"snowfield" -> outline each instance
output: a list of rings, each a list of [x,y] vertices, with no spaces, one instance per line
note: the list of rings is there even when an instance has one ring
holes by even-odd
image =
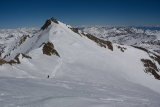
[[[58,22],[51,21],[50,25],[43,30],[36,30],[37,33],[28,33],[29,37],[27,37],[21,45],[17,45],[17,41],[22,41],[17,39],[13,39],[13,42],[6,42],[2,45],[6,46],[1,56],[4,59],[8,61],[10,60],[14,60],[14,58],[18,53],[22,53],[18,57],[20,64],[11,64],[13,65],[6,64],[0,65],[0,107],[70,107],[142,107],[160,107],[160,84],[159,80],[155,78],[152,74],[144,72],[145,68],[143,63],[142,63],[141,59],[148,59],[154,62],[155,65],[159,70],[160,66],[156,60],[152,59],[148,53],[142,50],[129,46],[120,45],[116,44],[112,44],[113,52],[107,44],[106,48],[99,46],[97,43],[90,39],[81,32],[72,30],[72,27],[58,21]],[[54,49],[58,52],[59,56],[55,55],[47,55],[42,51],[44,47],[47,42],[51,42],[54,46]],[[125,48],[123,53],[123,51],[117,47],[119,46]],[[23,53],[24,54],[32,58],[27,58],[23,57]],[[160,74],[157,70],[157,74],[160,75]]]
[[[159,107],[160,103],[159,104],[160,94],[156,93],[145,87],[140,86],[136,84],[129,84],[121,85],[121,87],[117,86],[114,84],[109,85],[103,84],[92,83],[77,81],[68,81],[56,79],[39,79],[17,78],[13,78],[1,77],[0,80],[1,87],[0,88],[0,106],[3,107],[57,107],[83,107],[81,106],[90,107]]]

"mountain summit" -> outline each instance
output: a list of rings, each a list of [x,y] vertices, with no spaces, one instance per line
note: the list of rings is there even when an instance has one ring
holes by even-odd
[[[154,92],[160,94],[160,72],[160,56],[155,53],[139,47],[133,46],[128,46],[116,44],[111,42],[100,39],[92,35],[85,33],[78,29],[65,24],[53,18],[47,20],[40,30],[36,30],[31,33],[22,35],[15,38],[15,36],[11,37],[12,41],[6,42],[1,47],[0,71],[0,76],[22,78],[36,78],[45,79],[47,76],[52,79],[56,81],[60,80],[73,82],[73,81],[81,83],[88,83],[97,87],[103,85],[113,89],[113,93],[121,93],[125,96],[135,96],[138,98],[139,95],[145,96],[144,88],[148,92]],[[127,95],[131,92],[126,90],[133,90],[134,95]],[[95,96],[90,93],[90,97],[99,98]],[[136,100],[134,99],[130,99],[131,102]],[[68,91],[70,87],[66,86]],[[151,100],[155,99],[155,95]],[[109,93],[114,96],[115,94]],[[154,103],[158,104],[159,102]],[[103,91],[103,89],[100,90]]]
[[[48,28],[48,26],[50,26],[53,21],[54,23],[58,24],[58,21],[54,18],[53,17],[51,18],[47,20],[46,20],[45,24],[41,27],[41,30],[44,30]]]

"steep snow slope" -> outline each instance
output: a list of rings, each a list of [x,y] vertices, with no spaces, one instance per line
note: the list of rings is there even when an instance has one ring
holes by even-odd
[[[0,105],[5,106],[31,106],[36,107],[42,106],[46,107],[46,106],[50,107],[50,105],[69,107],[73,104],[75,106],[92,106],[101,106],[120,106],[124,107],[133,106],[150,106],[157,107],[160,105],[159,101],[160,89],[160,85],[159,78],[154,75],[155,72],[159,77],[159,69],[160,67],[157,58],[155,54],[135,47],[113,44],[108,41],[104,41],[87,34],[85,34],[77,29],[75,29],[58,21],[50,19],[45,24],[41,31],[27,38],[22,45],[18,46],[16,44],[16,49],[14,50],[11,49],[10,54],[5,58],[3,58],[8,52],[7,50],[2,57],[3,60],[19,60],[19,64],[14,64],[10,65],[7,63],[2,64],[0,67],[0,72],[1,80],[0,84],[3,86],[0,90],[2,94],[0,97],[1,101]],[[54,53],[45,54],[44,49],[45,45],[49,43],[54,44],[46,48],[52,47]],[[35,78],[33,79],[15,79],[10,77],[23,78]],[[50,77],[49,81],[45,79],[49,75]],[[28,94],[30,89],[34,91]],[[26,55],[32,58],[24,57]],[[63,100],[64,104],[60,105]],[[16,96],[17,100],[13,100]],[[5,91],[6,87],[9,89]],[[21,97],[23,100],[22,102],[20,99]],[[13,57],[17,56],[16,59]],[[6,101],[8,98],[8,102]]]
[[[131,47],[121,46],[126,48],[127,49],[123,52],[116,47],[119,45],[113,44],[114,50],[115,51],[111,51],[110,49],[103,48],[99,46],[94,42],[85,37],[85,36],[74,33],[72,30],[68,29],[68,26],[60,22],[59,23],[58,25],[53,23],[49,33],[50,40],[54,43],[56,49],[60,54],[60,58],[62,62],[63,62],[59,68],[59,72],[56,73],[56,77],[59,78],[65,78],[78,80],[83,81],[95,82],[98,83],[98,82],[103,83],[116,81],[117,82],[123,79],[131,80],[137,83],[140,83],[151,88],[155,87],[149,87],[155,83],[157,88],[156,90],[158,91],[160,87],[158,86],[160,85],[159,81],[155,80],[153,76],[148,75],[144,73],[144,69],[143,64],[140,59],[148,59],[153,60],[147,55],[149,54],[145,52]],[[157,66],[159,67],[158,63]]]

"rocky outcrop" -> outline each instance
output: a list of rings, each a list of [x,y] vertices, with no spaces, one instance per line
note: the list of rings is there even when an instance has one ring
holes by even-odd
[[[0,65],[6,64],[8,62],[2,59],[0,59]]]
[[[48,28],[48,26],[52,25],[51,24],[51,22],[53,22],[57,24],[58,24],[58,22],[55,18],[51,17],[53,18],[46,20],[45,24],[41,27],[41,30],[44,30]]]
[[[50,42],[46,43],[45,43],[42,50],[43,50],[43,54],[45,54],[49,56],[54,55],[56,55],[60,57],[60,56],[56,50],[54,49],[54,45]]]
[[[24,36],[20,37],[20,39],[18,43],[18,47],[19,46],[25,42],[28,37],[29,39],[29,35],[22,35]]]
[[[132,45],[131,46],[138,49],[139,49],[148,53],[149,51],[146,49],[145,48]]]
[[[22,53],[18,53],[20,54],[17,54],[13,60],[7,61],[3,59],[0,59],[0,65],[7,64],[11,64],[9,65],[16,64],[20,64],[21,63],[19,58],[21,54],[23,59],[24,58],[33,59],[31,57]]]
[[[121,50],[123,53],[127,48],[119,46],[116,47]]]
[[[78,34],[79,34],[79,29],[77,28],[70,28],[72,31]]]
[[[160,72],[159,71],[155,63],[148,59],[141,59],[142,63],[143,62],[145,69],[146,74],[147,73],[151,73],[155,78],[156,79],[160,80],[160,75],[156,72]]]
[[[113,47],[111,42],[110,41],[106,41],[98,38],[90,34],[84,34],[83,32],[83,36],[84,35],[90,39],[95,42],[100,46],[105,48],[109,47],[107,48],[110,49],[112,51],[113,51]]]
[[[147,73],[151,73],[156,79],[160,80],[160,75],[156,72],[159,72],[159,70],[155,63],[156,61],[160,66],[160,56],[158,55],[153,52],[151,52],[146,49],[141,47],[133,46],[133,47],[141,50],[146,52],[151,59],[155,61],[155,62],[152,61],[148,59],[141,59],[141,60],[144,65],[146,74]]]
[[[49,20],[51,19],[47,20],[43,26],[42,25],[41,30],[43,30],[47,29],[50,24],[51,24],[51,20]]]
[[[149,56],[150,58],[158,62],[159,66],[160,64],[160,57],[157,53],[156,55],[155,53],[148,50],[144,48],[135,46],[131,46],[133,47],[141,50],[146,52]]]

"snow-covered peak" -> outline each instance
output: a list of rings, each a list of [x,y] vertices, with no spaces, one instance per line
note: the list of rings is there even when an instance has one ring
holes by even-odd
[[[54,23],[55,24],[59,24],[59,23],[56,19],[52,17],[53,18],[51,18],[47,20],[46,21],[42,27],[41,26],[41,30],[43,30],[47,29],[50,25]]]
[[[5,76],[27,77],[42,78],[46,78],[49,74],[50,78],[62,79],[66,80],[86,82],[93,83],[110,85],[115,84],[118,86],[128,84],[139,84],[147,87],[157,92],[160,92],[160,84],[158,80],[160,80],[160,76],[159,72],[160,66],[160,57],[156,54],[140,47],[120,45],[109,41],[100,39],[90,34],[85,33],[78,29],[79,28],[74,28],[54,19],[48,19],[45,23],[40,30],[35,33],[28,35],[24,35],[16,39],[9,43],[2,49],[1,54],[1,58],[0,62],[2,66],[0,66],[1,71],[0,75]],[[117,32],[123,32],[123,29],[119,28],[120,29],[111,29]],[[136,31],[133,29],[128,31],[131,32]],[[12,74],[8,72],[12,69]],[[23,56],[27,56],[23,58]]]

